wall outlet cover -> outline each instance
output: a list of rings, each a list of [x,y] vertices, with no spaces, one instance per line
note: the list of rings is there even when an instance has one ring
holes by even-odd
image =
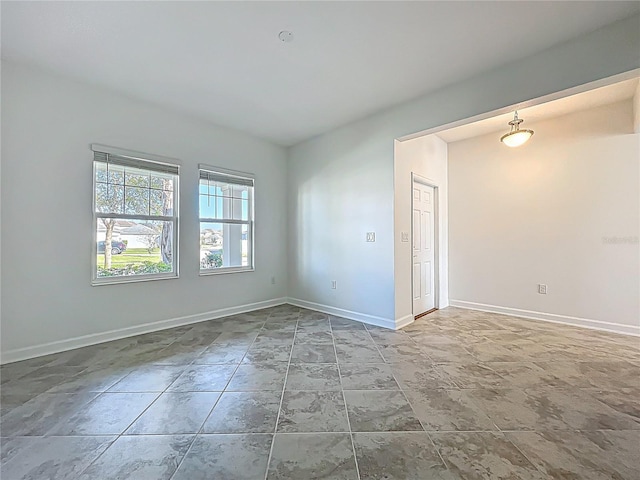
[[[404,242],[408,242],[409,240],[409,233],[407,232],[401,232],[401,241]]]
[[[366,241],[369,242],[375,242],[375,232],[367,232],[366,237]]]

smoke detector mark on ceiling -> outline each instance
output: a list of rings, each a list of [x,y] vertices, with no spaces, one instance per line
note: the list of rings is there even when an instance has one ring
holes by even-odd
[[[287,43],[291,43],[293,40],[293,34],[291,31],[283,30],[278,35],[278,37],[282,42]]]

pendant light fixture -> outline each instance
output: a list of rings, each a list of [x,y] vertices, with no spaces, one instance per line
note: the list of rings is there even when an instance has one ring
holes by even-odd
[[[534,133],[533,130],[524,129],[520,130],[520,125],[524,120],[518,118],[518,114],[515,110],[514,119],[508,123],[511,127],[510,132],[502,136],[500,140],[501,142],[510,147],[517,147],[522,145],[529,140]]]

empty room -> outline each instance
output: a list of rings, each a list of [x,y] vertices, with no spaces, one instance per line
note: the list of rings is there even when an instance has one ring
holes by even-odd
[[[640,1],[379,1],[22,2],[1,1],[0,324],[0,479],[268,480],[593,479],[638,480],[640,470]]]

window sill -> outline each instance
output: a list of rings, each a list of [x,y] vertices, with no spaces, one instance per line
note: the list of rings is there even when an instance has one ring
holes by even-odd
[[[94,278],[91,282],[91,286],[98,286],[119,284],[134,283],[153,281],[162,280],[167,280],[180,278],[178,274],[172,274],[170,275],[141,275],[126,277],[103,277],[96,279]]]
[[[255,271],[255,267],[228,267],[226,268],[222,268],[203,270],[201,269],[199,273],[200,276],[218,275],[225,274],[240,273],[247,272],[251,272]]]

